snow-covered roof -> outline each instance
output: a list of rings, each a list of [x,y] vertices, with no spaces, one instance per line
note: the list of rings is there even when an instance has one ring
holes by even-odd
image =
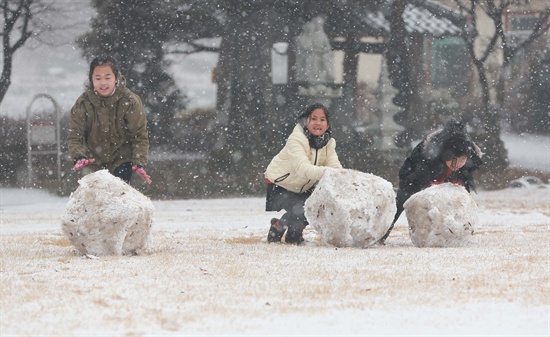
[[[412,4],[408,4],[405,9],[403,16],[407,32],[425,35],[439,36],[452,35],[458,35],[462,33],[462,28],[454,24],[450,19],[443,16],[438,16],[426,8],[419,7]]]
[[[467,22],[465,17],[458,12],[437,2],[430,0],[411,0],[405,8],[403,15],[406,31],[411,34],[418,34],[438,37],[450,35],[460,35],[463,31],[463,27],[467,27]],[[389,20],[390,8],[387,4],[379,6],[378,8],[366,7],[361,7],[351,3],[336,5],[337,10],[327,18],[326,29],[329,34],[338,35],[353,32],[358,35],[381,36],[385,36],[389,34],[391,29]]]

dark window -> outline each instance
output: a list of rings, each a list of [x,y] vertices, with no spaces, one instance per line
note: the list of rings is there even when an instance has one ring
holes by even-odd
[[[447,37],[439,39],[433,39],[430,58],[431,64],[431,83],[434,88],[466,87],[462,85],[466,82],[471,67],[467,48],[463,40],[458,37]]]
[[[535,28],[536,24],[539,19],[537,16],[529,16],[521,15],[519,16],[511,16],[510,19],[510,27],[509,31],[511,32],[516,31],[531,31]]]

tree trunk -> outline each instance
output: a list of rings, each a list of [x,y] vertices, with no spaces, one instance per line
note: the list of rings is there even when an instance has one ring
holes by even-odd
[[[349,127],[353,124],[352,121],[356,118],[357,112],[357,77],[359,58],[359,52],[351,47],[359,45],[359,38],[350,33],[346,38],[346,44],[348,48],[345,52],[343,62],[343,92],[342,97],[344,101],[341,110],[341,112],[346,114],[341,116],[336,116],[335,121],[338,121],[339,126],[345,126]],[[335,138],[345,140],[344,136],[350,137],[350,130],[343,129],[344,134],[340,136],[335,133]]]
[[[0,78],[0,103],[2,102],[8,89],[11,84],[11,78],[14,54],[19,48],[23,46],[32,33],[29,24],[33,14],[30,7],[33,1],[25,0],[21,0],[10,5],[4,1],[1,6],[2,10],[2,35],[3,63],[2,72]],[[15,42],[12,43],[11,39],[14,29],[17,30]],[[10,9],[11,5],[17,6]],[[20,26],[17,28],[18,22]]]
[[[482,170],[486,173],[486,179],[493,185],[500,178],[502,170],[508,167],[507,151],[500,136],[501,132],[500,123],[501,121],[499,109],[491,106],[490,87],[483,64],[484,63],[474,58],[474,64],[477,70],[482,92],[482,114],[481,118],[483,126],[482,132],[478,137],[477,141],[481,144],[486,155],[484,158],[484,166]]]
[[[397,0],[392,5],[390,16],[390,26],[391,34],[388,43],[388,47],[386,55],[390,82],[398,91],[393,99],[393,103],[403,109],[394,115],[394,119],[398,125],[402,125],[406,129],[397,138],[395,142],[398,147],[408,147],[415,135],[410,125],[410,101],[412,94],[410,79],[410,72],[409,55],[406,40],[407,35],[403,15],[405,8],[409,0]]]
[[[272,145],[273,139],[272,135],[276,121],[271,104],[271,97],[272,88],[270,72],[272,40],[269,30],[271,10],[263,8],[256,8],[252,5],[245,7],[246,15],[242,15],[243,5],[235,4],[235,9],[240,8],[229,14],[227,25],[227,33],[223,39],[216,74],[216,78],[218,85],[217,101],[218,119],[221,135],[216,144],[213,156],[221,161],[220,169],[231,174],[241,174],[247,171],[262,171],[267,164],[266,154]]]
[[[410,78],[409,83],[409,88],[410,92],[409,99],[409,111],[407,123],[411,137],[420,138],[427,130],[431,130],[438,126],[438,115],[432,115],[426,104],[425,100],[422,96],[422,91],[426,86],[426,72],[423,66],[424,50],[424,37],[420,35],[409,36],[409,47],[408,58]]]
[[[0,102],[2,102],[5,95],[11,84],[12,59],[12,55],[11,52],[6,52],[6,48],[4,48],[3,63],[2,73],[0,79]]]

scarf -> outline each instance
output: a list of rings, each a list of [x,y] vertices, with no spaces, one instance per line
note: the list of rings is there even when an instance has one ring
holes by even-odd
[[[308,139],[310,147],[314,148],[315,149],[320,149],[327,145],[327,144],[331,138],[331,134],[332,132],[330,126],[327,130],[322,136],[314,136],[308,131],[307,126],[303,126],[304,132],[306,136]]]

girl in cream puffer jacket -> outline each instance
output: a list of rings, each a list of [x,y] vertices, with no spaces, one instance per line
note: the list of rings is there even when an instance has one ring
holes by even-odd
[[[283,209],[287,212],[279,219],[272,219],[267,242],[280,242],[284,233],[288,229],[285,240],[288,243],[303,243],[302,233],[307,223],[304,213],[304,204],[316,184],[322,177],[327,167],[336,168],[342,168],[335,149],[336,143],[331,134],[328,109],[321,104],[314,104],[307,107],[305,111],[300,117],[300,122],[295,126],[284,147],[272,160],[266,170],[265,175],[267,183],[266,211],[279,211]]]

